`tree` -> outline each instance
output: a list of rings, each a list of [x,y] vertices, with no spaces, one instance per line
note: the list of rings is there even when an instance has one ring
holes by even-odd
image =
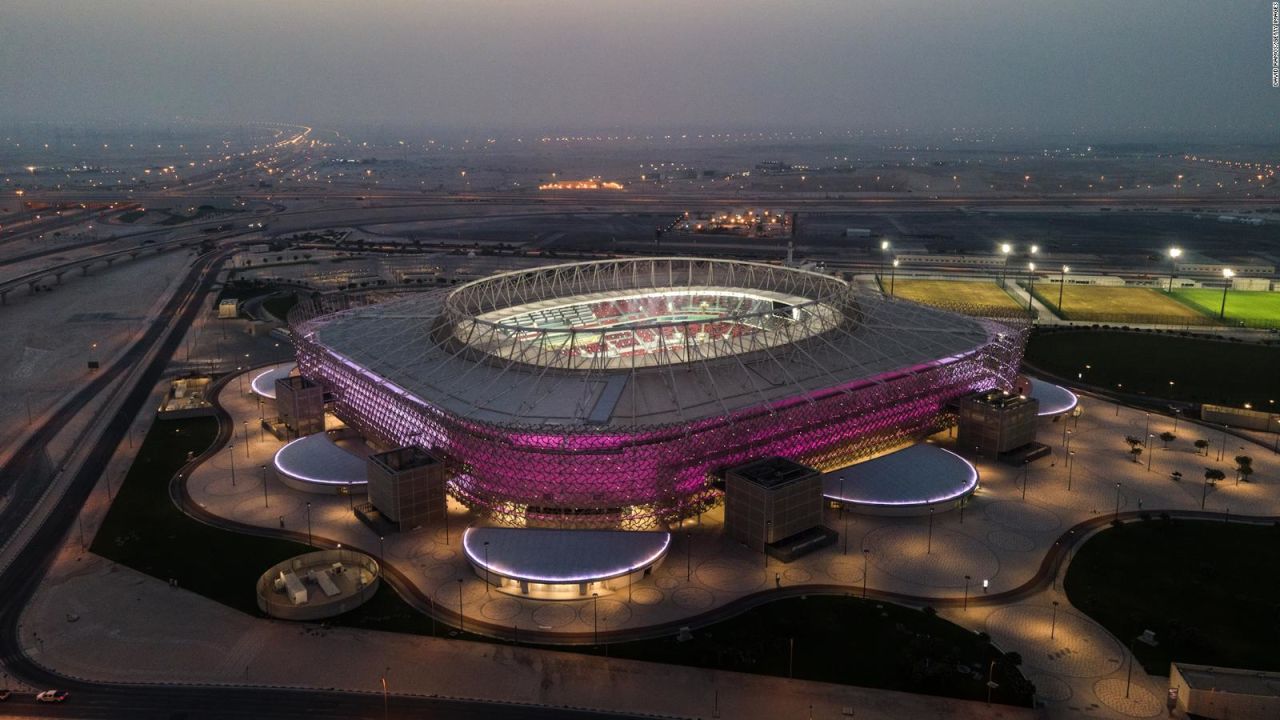
[[[1225,474],[1223,471],[1212,468],[1206,468],[1204,475],[1206,481],[1213,483],[1225,479]]]
[[[1176,435],[1169,431],[1164,431],[1159,436],[1162,441],[1163,441],[1165,450],[1168,448],[1168,444],[1176,439]]]
[[[1130,452],[1134,462],[1137,463],[1139,457],[1143,451],[1143,441],[1133,436],[1126,436],[1124,441],[1130,445]]]
[[[1207,456],[1210,443],[1207,439],[1199,439],[1194,442],[1194,445],[1198,450],[1203,451]]]
[[[1252,460],[1250,456],[1241,455],[1234,458],[1237,465],[1236,472],[1237,476],[1236,480],[1238,484],[1241,479],[1248,481],[1248,476],[1253,473]]]

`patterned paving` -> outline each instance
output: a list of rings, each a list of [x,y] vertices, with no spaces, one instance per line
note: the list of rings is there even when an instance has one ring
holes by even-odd
[[[1082,678],[1099,677],[1109,674],[1120,668],[1126,651],[1106,630],[1086,617],[1062,607],[1058,610],[1054,628],[1052,607],[1023,605],[998,608],[987,617],[986,629],[998,646],[1019,648],[1026,666],[1061,676]]]
[[[876,574],[884,575],[935,588],[963,588],[965,574],[975,578],[994,578],[999,571],[999,560],[987,545],[978,540],[955,531],[934,527],[930,544],[926,525],[896,525],[881,528],[867,535],[866,542],[871,551],[869,559],[874,571],[869,579],[873,585],[877,584]]]

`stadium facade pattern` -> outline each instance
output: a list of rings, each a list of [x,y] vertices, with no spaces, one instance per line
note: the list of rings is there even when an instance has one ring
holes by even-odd
[[[557,265],[500,274],[458,286],[393,298],[322,296],[300,305],[291,315],[300,371],[332,391],[335,413],[377,441],[390,446],[415,444],[440,451],[456,472],[449,489],[461,502],[512,525],[653,528],[699,512],[719,501],[713,478],[722,469],[763,456],[780,455],[824,469],[838,467],[948,426],[948,403],[973,391],[1013,387],[1026,338],[1026,321],[969,317],[869,292],[828,275],[756,263],[692,258],[637,258]]]

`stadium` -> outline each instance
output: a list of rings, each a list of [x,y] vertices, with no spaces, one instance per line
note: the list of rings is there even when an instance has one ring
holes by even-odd
[[[381,446],[427,446],[446,459],[453,471],[449,492],[462,503],[502,523],[518,526],[653,529],[701,512],[719,502],[718,477],[728,467],[767,456],[782,456],[825,470],[839,468],[945,428],[952,421],[951,402],[977,390],[1013,387],[1025,340],[1025,323],[964,316],[866,291],[830,275],[758,263],[690,258],[632,258],[557,265],[496,275],[458,286],[393,298],[321,296],[298,307],[291,316],[300,371],[326,388],[336,415]]]

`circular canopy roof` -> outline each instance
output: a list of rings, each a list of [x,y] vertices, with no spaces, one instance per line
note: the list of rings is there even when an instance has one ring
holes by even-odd
[[[938,504],[956,500],[972,492],[978,484],[978,471],[971,463],[951,451],[926,443],[921,443],[824,475],[823,490],[826,497],[860,506],[906,507]]]
[[[273,461],[276,470],[292,479],[309,484],[336,486],[361,486],[367,484],[366,459],[339,447],[326,433],[316,433],[292,441],[277,451]]]
[[[1030,385],[1028,396],[1039,401],[1039,416],[1049,416],[1062,414],[1072,410],[1078,405],[1078,397],[1066,388],[1046,381],[1028,377]]]
[[[296,368],[296,363],[287,363],[266,370],[254,376],[251,382],[253,392],[261,397],[272,399],[276,399],[275,380],[290,376]]]
[[[665,555],[671,542],[671,533],[597,530],[572,530],[521,528],[482,527],[468,529],[463,535],[463,547],[470,562],[499,576],[532,582],[555,584],[594,582],[619,577],[652,565]]]

